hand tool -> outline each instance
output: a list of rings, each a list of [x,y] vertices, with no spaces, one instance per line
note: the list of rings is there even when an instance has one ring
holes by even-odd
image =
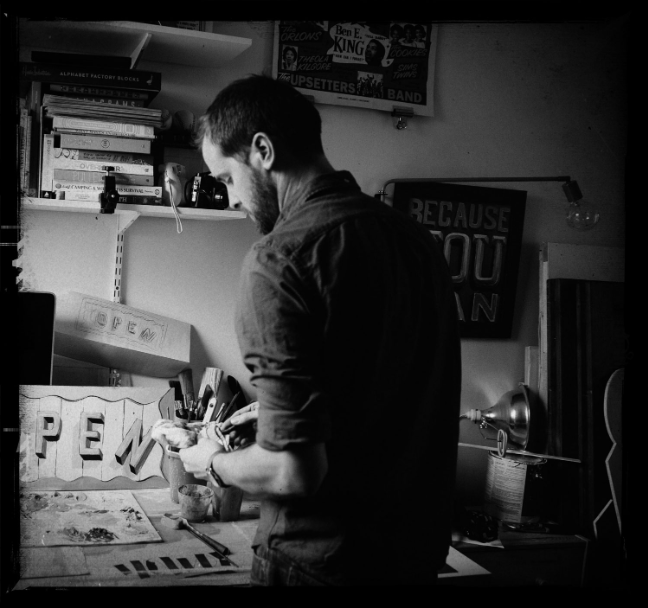
[[[238,567],[236,563],[232,561],[229,556],[231,552],[227,547],[203,533],[199,531],[188,522],[184,517],[170,513],[165,513],[161,521],[166,526],[175,529],[186,529],[197,538],[214,550],[218,555],[220,559],[225,559],[232,565]]]
[[[239,400],[243,394],[241,390],[238,390],[230,402],[226,406],[222,407],[215,419],[216,422],[222,423],[230,417],[239,409],[236,405]]]
[[[202,418],[203,423],[211,422],[215,419],[216,415],[217,398],[214,394],[209,400],[206,407],[205,412]]]
[[[198,396],[196,411],[196,420],[203,420],[210,400],[214,393],[212,388],[208,383],[204,389],[203,394]]]
[[[187,420],[191,420],[194,419],[196,404],[194,396],[193,380],[191,367],[179,372],[178,377],[183,394],[185,409],[187,412]]]
[[[169,386],[174,389],[174,403],[175,413],[176,417],[182,419],[186,419],[187,415],[184,406],[182,391],[181,386],[179,381],[169,381]]]

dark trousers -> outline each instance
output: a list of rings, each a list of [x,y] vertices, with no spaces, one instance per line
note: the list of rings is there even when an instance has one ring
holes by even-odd
[[[277,552],[262,546],[258,546],[254,548],[255,553],[252,564],[250,582],[252,586],[323,586],[325,583],[320,582],[298,568],[283,556]]]
[[[252,564],[250,582],[251,586],[328,586],[333,585],[312,577],[280,553],[262,546],[256,546]],[[429,568],[423,568],[418,576],[410,571],[406,578],[399,580],[391,576],[380,577],[370,576],[364,577],[360,576],[339,585],[379,586],[384,585],[434,585],[437,581],[437,573]]]

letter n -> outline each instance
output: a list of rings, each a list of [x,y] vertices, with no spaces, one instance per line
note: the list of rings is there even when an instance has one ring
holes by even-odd
[[[124,439],[115,453],[115,458],[118,463],[123,465],[126,461],[129,454],[131,454],[129,466],[132,472],[135,474],[139,473],[145,461],[155,444],[155,440],[151,436],[151,430],[146,434],[140,444],[142,428],[142,419],[136,419]]]
[[[497,309],[500,295],[495,293],[491,294],[491,300],[489,305],[483,293],[474,293],[471,321],[479,321],[479,310],[481,309],[486,316],[489,322],[495,322],[497,314]]]

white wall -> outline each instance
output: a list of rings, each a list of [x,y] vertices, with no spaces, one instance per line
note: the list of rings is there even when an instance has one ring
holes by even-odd
[[[375,194],[388,179],[401,178],[571,175],[586,197],[600,205],[602,223],[592,232],[579,233],[567,228],[562,216],[566,202],[559,183],[490,184],[495,187],[514,187],[528,192],[513,333],[511,340],[463,340],[463,410],[488,407],[523,379],[524,347],[538,345],[538,252],[542,241],[624,247],[624,170],[626,139],[626,58],[624,52],[627,26],[621,21],[610,24],[586,23],[509,24],[441,24],[439,29],[435,89],[435,117],[412,117],[406,130],[396,131],[387,112],[320,105],[325,150],[335,168],[350,170],[367,193]],[[259,236],[249,220],[221,222],[183,222],[183,234],[178,234],[173,220],[140,218],[126,231],[123,288],[123,303],[193,324],[191,356],[196,384],[205,366],[219,366],[240,380],[250,399],[254,394],[240,361],[232,324],[238,275],[244,253]],[[26,223],[25,286],[59,292],[72,288],[109,299],[113,241],[97,228],[96,216],[31,212]],[[151,106],[204,112],[216,93],[232,79],[271,67],[272,31],[268,22],[215,22],[215,32],[252,37],[253,46],[222,70],[193,70],[150,63],[140,67],[164,70],[164,90]],[[486,451],[460,449],[458,481],[459,497],[468,504],[480,503],[486,464]],[[463,421],[461,442],[480,440],[476,425]],[[176,158],[169,150],[169,159],[188,163],[191,172],[203,169],[201,159],[186,160],[186,151]],[[132,377],[135,385],[166,384],[168,380]]]

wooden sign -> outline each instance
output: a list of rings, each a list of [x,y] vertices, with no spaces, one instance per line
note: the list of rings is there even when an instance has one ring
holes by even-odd
[[[169,418],[173,409],[173,391],[169,389],[43,386],[20,386],[20,407],[19,480],[24,488],[39,481],[51,479],[69,482],[83,478],[98,482],[109,482],[119,477],[133,482],[140,482],[153,477],[164,478],[162,469],[163,453],[161,446],[151,438],[152,425],[160,418]],[[96,484],[98,488],[106,486]]]
[[[68,292],[57,297],[54,348],[56,354],[78,360],[90,362],[105,367],[116,367],[122,370],[153,377],[170,378],[189,366],[191,328],[190,324],[107,300],[75,292]]]
[[[409,182],[394,182],[393,206],[427,228],[437,240],[450,267],[456,298],[461,338],[510,338],[513,318],[526,198],[526,191],[460,185],[422,180]]]

